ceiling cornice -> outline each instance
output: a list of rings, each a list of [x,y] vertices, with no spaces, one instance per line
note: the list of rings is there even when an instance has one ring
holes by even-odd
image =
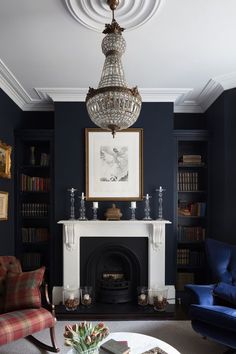
[[[142,97],[143,102],[174,102],[174,113],[204,113],[210,106],[220,95],[225,90],[231,89],[236,87],[236,72],[234,72],[229,74],[216,77],[208,82],[199,95],[196,100],[191,100],[190,97],[193,89],[189,88],[175,88],[171,89],[167,88],[145,88],[139,90]],[[88,89],[86,88],[34,88],[39,98],[37,99],[31,97],[3,62],[0,59],[0,88],[24,111],[46,111],[53,110],[54,108],[53,102],[84,102]]]

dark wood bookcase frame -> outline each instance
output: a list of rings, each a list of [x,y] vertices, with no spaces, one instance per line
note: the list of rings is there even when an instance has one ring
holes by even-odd
[[[186,302],[186,295],[184,291],[185,278],[187,283],[193,283],[204,284],[206,281],[206,273],[204,269],[205,263],[205,251],[204,240],[201,239],[201,228],[205,228],[205,238],[208,234],[209,192],[209,161],[208,132],[205,130],[176,130],[174,133],[176,155],[174,173],[175,173],[174,184],[175,197],[174,200],[174,225],[176,244],[176,298],[183,302]],[[199,209],[205,208],[201,215],[193,216],[185,216],[179,214],[179,207],[185,203],[186,200],[186,205],[192,204],[198,204]],[[180,162],[180,157],[184,154],[202,155],[202,163],[192,163],[189,164]],[[197,235],[200,229],[200,236]],[[182,262],[178,261],[182,258]]]
[[[49,289],[52,290],[53,280],[53,260],[54,224],[54,163],[53,159],[54,151],[54,137],[53,130],[15,130],[15,146],[14,150],[15,154],[14,158],[15,194],[15,256],[21,260],[23,271],[30,271],[44,265],[46,268],[46,280],[49,285]],[[32,155],[30,149],[32,145],[34,149],[35,162],[32,164]]]

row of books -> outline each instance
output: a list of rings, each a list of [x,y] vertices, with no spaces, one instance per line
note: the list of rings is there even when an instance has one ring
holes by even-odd
[[[203,252],[199,251],[192,250],[188,249],[178,249],[177,252],[177,265],[183,265],[200,266],[203,264],[204,256]]]
[[[193,216],[204,217],[206,214],[206,202],[191,202],[191,203],[184,201],[179,201],[178,210],[178,215],[181,216]]]
[[[33,228],[29,227],[31,228],[23,228],[21,229],[22,235],[22,242],[25,243],[31,243],[44,242],[48,240],[49,238],[49,230],[46,228]]]
[[[176,286],[176,290],[179,291],[184,291],[184,286],[187,284],[194,284],[195,282],[195,278],[194,273],[190,272],[179,272],[177,273]]]
[[[21,213],[23,217],[43,217],[48,216],[49,209],[49,205],[45,203],[22,203],[21,209]]]
[[[30,252],[28,253],[23,253],[21,261],[23,269],[28,269],[39,268],[41,264],[41,255],[40,253]]]
[[[33,176],[33,177],[23,174],[21,174],[21,191],[46,192],[48,192],[50,189],[50,180],[49,178],[39,177]]]
[[[179,159],[179,163],[180,162],[187,164],[201,164],[202,162],[202,156],[198,154],[186,154],[182,155]]]
[[[178,225],[178,228],[177,239],[179,242],[190,241],[205,241],[206,229],[200,226],[186,226]]]
[[[191,172],[178,172],[177,177],[177,185],[178,191],[198,191],[199,189],[199,176],[198,172],[193,172],[189,171]]]

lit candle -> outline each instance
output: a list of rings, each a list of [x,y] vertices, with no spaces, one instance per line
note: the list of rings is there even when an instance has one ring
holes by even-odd
[[[146,194],[146,198],[148,201],[149,197],[149,194]]]
[[[141,294],[140,296],[140,300],[146,300],[146,295],[145,294]]]
[[[82,192],[81,199],[84,200],[85,199],[84,192]]]
[[[73,299],[75,298],[74,293],[71,293],[69,296],[70,301],[71,300],[75,300]]]
[[[89,300],[90,299],[90,295],[88,294],[84,294],[84,300]]]
[[[162,186],[159,187],[159,192],[162,192],[163,190]]]
[[[94,209],[98,209],[98,202],[93,202],[93,207]]]
[[[132,209],[136,209],[136,202],[134,201],[132,202],[131,203],[131,207]]]

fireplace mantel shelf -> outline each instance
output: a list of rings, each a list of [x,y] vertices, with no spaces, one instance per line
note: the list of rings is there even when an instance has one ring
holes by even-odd
[[[149,239],[154,251],[158,251],[160,247],[164,240],[165,230],[165,224],[171,224],[171,222],[167,220],[162,219],[160,220],[121,220],[117,221],[95,220],[97,221],[89,220],[84,221],[78,220],[62,220],[57,223],[59,224],[63,224],[64,228],[64,244],[68,250],[73,250],[76,245],[77,238],[81,236],[94,237],[99,237],[124,236],[124,237],[131,236],[139,236],[139,231],[141,230],[140,236],[143,236],[146,232],[146,236],[150,238]],[[112,234],[110,233],[112,228]]]

